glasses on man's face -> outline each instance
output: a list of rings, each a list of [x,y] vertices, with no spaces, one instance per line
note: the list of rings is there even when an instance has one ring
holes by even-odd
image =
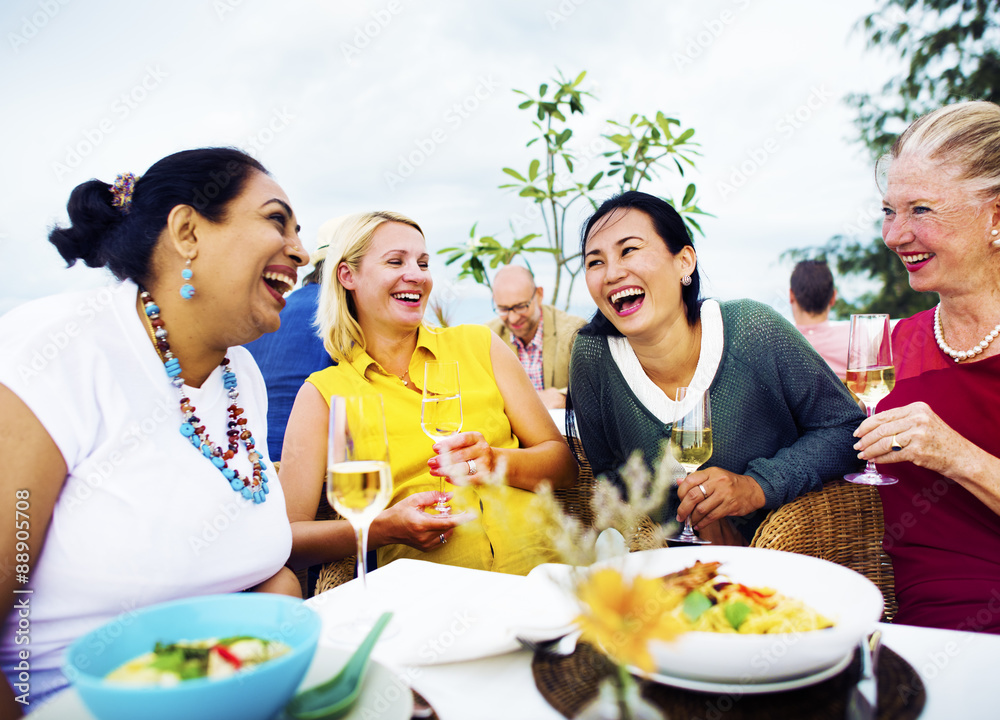
[[[535,298],[534,293],[529,300],[514,305],[508,306],[494,304],[494,309],[499,316],[505,316],[511,313],[520,314],[525,314],[531,306]]]

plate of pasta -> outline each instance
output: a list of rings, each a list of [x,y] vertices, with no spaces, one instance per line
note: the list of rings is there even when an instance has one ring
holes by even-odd
[[[841,565],[808,556],[765,549],[716,546],[697,546],[637,552],[617,560],[626,574],[662,578],[670,600],[666,611],[677,625],[678,635],[671,641],[651,640],[649,649],[656,666],[656,675],[702,682],[749,686],[825,677],[836,666],[846,664],[861,638],[871,631],[881,617],[883,602],[880,590],[865,577]]]

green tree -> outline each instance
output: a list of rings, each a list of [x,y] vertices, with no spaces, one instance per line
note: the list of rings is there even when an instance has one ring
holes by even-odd
[[[909,62],[904,73],[887,81],[879,95],[851,94],[846,99],[857,113],[855,122],[860,140],[871,153],[873,162],[890,148],[895,139],[917,116],[948,103],[968,99],[1000,100],[1000,32],[998,28],[999,0],[881,0],[875,11],[859,20],[859,27],[865,34],[869,48],[892,52]],[[795,259],[813,255],[827,256],[840,275],[867,277],[877,289],[851,301],[839,299],[833,314],[843,318],[853,312],[887,312],[894,317],[905,317],[933,306],[937,301],[936,293],[917,293],[910,289],[906,270],[878,237],[866,242],[838,235],[821,248],[791,251],[785,254]]]
[[[686,167],[693,167],[699,144],[693,141],[694,129],[682,129],[680,121],[658,111],[653,118],[634,113],[626,123],[608,120],[613,130],[601,136],[598,147],[590,146],[582,153],[569,143],[575,134],[569,118],[585,114],[584,100],[595,96],[579,87],[587,75],[582,71],[572,81],[559,72],[557,77],[540,85],[537,95],[514,89],[523,99],[518,108],[531,112],[535,135],[526,145],[538,148],[539,154],[521,171],[506,166],[501,170],[513,180],[499,186],[532,200],[538,213],[532,218],[517,218],[510,222],[511,242],[507,246],[493,235],[477,236],[475,224],[471,229],[469,242],[462,246],[444,248],[438,252],[448,255],[446,265],[462,261],[459,277],[472,277],[477,282],[489,286],[487,268],[495,269],[521,255],[527,261],[528,253],[546,253],[554,258],[557,271],[549,302],[556,305],[561,298],[568,308],[574,282],[582,266],[580,255],[575,248],[575,232],[567,248],[567,216],[571,208],[583,199],[596,209],[595,195],[599,192],[604,196],[610,187],[619,192],[638,189],[643,182],[659,177],[666,168],[675,169],[683,179]],[[695,184],[688,183],[679,202],[663,197],[679,211],[691,231],[702,232],[695,215],[708,215],[697,205]],[[540,222],[542,231],[518,235],[528,225],[536,229]],[[563,284],[564,273],[569,281]]]
[[[970,99],[1000,101],[1000,29],[998,25],[1000,0],[881,0],[876,10],[862,19],[858,24],[866,36],[869,48],[891,50],[909,63],[906,73],[888,80],[877,98],[867,94],[852,94],[846,99],[857,111],[856,123],[861,139],[876,157],[887,151],[898,134],[918,116],[948,103]]]

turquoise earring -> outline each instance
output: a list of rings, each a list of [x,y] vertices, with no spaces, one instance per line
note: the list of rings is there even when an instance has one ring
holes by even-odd
[[[182,270],[181,274],[185,282],[180,289],[180,295],[185,300],[190,300],[195,294],[195,287],[189,282],[193,276],[193,272],[191,269],[191,259],[188,257],[185,268]]]

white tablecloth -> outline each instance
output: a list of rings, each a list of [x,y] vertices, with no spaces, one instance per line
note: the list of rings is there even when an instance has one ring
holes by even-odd
[[[515,624],[544,626],[555,614],[554,607],[559,601],[532,579],[443,566],[417,561],[398,561],[371,573],[366,594],[356,580],[307,601],[324,619],[323,643],[336,644],[331,628],[363,608],[371,613],[383,609],[395,610],[396,635],[380,642],[373,654],[429,700],[442,720],[488,720],[492,719],[557,720],[562,717],[542,698],[533,681],[530,652],[516,650],[510,629],[489,622],[495,609],[517,607]],[[1000,683],[994,677],[1000,654],[1000,636],[881,624],[885,644],[905,658],[919,673],[927,689],[927,702],[921,718],[991,718],[1000,716],[996,700]],[[477,651],[498,653],[474,659]]]

